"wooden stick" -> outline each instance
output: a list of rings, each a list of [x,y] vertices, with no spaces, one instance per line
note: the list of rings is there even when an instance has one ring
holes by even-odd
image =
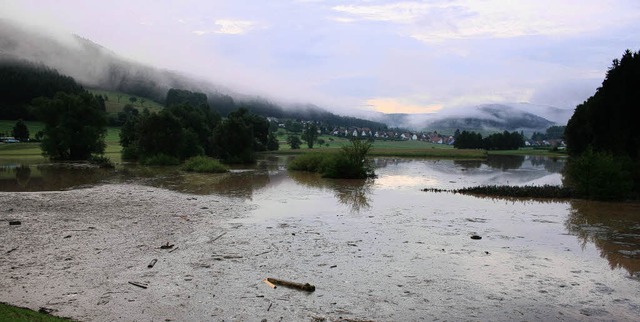
[[[269,286],[274,289],[278,287],[277,286],[269,281],[267,280],[269,279],[264,279],[263,282],[267,284]]]
[[[157,262],[157,259],[153,259],[148,265],[148,268],[152,268]]]
[[[177,245],[176,247],[169,251],[169,253],[171,253],[178,249],[179,248]]]
[[[211,241],[213,243],[214,242],[226,234],[228,232],[225,232],[223,233],[217,237],[215,238]]]
[[[304,283],[306,284],[291,282],[273,278],[267,278],[266,280],[274,284],[279,285],[290,288],[293,288],[309,292],[314,292],[315,290],[315,286],[308,283]]]
[[[135,286],[145,289],[147,289],[148,286],[140,283],[129,281],[128,283]]]

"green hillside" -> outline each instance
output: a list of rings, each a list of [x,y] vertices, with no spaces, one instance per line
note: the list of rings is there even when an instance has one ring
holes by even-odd
[[[111,114],[121,112],[125,105],[130,104],[141,112],[144,108],[148,108],[152,112],[156,112],[164,109],[163,105],[148,98],[131,95],[125,93],[108,91],[96,89],[88,89],[91,93],[105,97],[105,105],[107,113]],[[129,99],[135,98],[134,103]]]

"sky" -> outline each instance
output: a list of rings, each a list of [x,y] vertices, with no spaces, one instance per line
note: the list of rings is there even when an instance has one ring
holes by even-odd
[[[262,95],[291,102],[312,103],[336,111],[374,111],[388,113],[439,113],[459,107],[493,103],[511,103],[522,102],[571,109],[591,96],[602,81],[613,59],[620,58],[625,50],[640,51],[640,0],[438,0],[416,1],[350,0],[343,1],[303,0],[186,0],[86,1],[64,0],[0,0],[0,18],[14,20],[53,34],[76,34],[99,44],[122,56],[157,67],[188,73],[248,94]]]

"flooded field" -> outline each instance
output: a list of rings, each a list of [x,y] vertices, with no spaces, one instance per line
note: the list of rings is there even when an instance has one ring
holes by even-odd
[[[487,184],[560,184],[563,160],[531,157],[492,157],[484,161],[463,161],[375,158],[377,179],[363,181],[322,179],[312,174],[285,171],[287,157],[268,157],[249,169],[240,167],[229,174],[210,175],[190,174],[167,168],[120,167],[116,172],[73,168],[64,176],[49,167],[4,165],[0,182],[1,220],[22,220],[23,226],[1,226],[0,269],[9,273],[0,278],[0,301],[34,308],[45,307],[82,320],[263,320],[357,321],[440,320],[635,320],[640,313],[640,204],[575,201],[489,199],[446,193],[422,192],[422,188],[458,188]],[[280,287],[274,290],[260,281],[268,276],[316,285],[313,294]],[[166,241],[179,247],[171,254],[156,248]],[[126,283],[138,279],[150,285],[144,290]],[[48,276],[50,283],[40,284],[35,276]],[[154,268],[145,267],[153,257],[159,260]]]

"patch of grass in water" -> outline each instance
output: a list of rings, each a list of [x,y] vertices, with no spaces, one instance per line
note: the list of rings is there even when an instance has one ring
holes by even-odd
[[[491,186],[480,186],[457,189],[443,189],[431,188],[423,189],[423,191],[430,192],[449,192],[470,195],[511,198],[536,198],[559,199],[567,199],[573,197],[573,191],[566,187],[550,185],[536,186],[502,186],[495,185]]]
[[[211,158],[203,156],[197,156],[186,160],[183,166],[183,170],[192,172],[207,173],[222,173],[230,171],[225,165],[221,164],[218,160]]]

